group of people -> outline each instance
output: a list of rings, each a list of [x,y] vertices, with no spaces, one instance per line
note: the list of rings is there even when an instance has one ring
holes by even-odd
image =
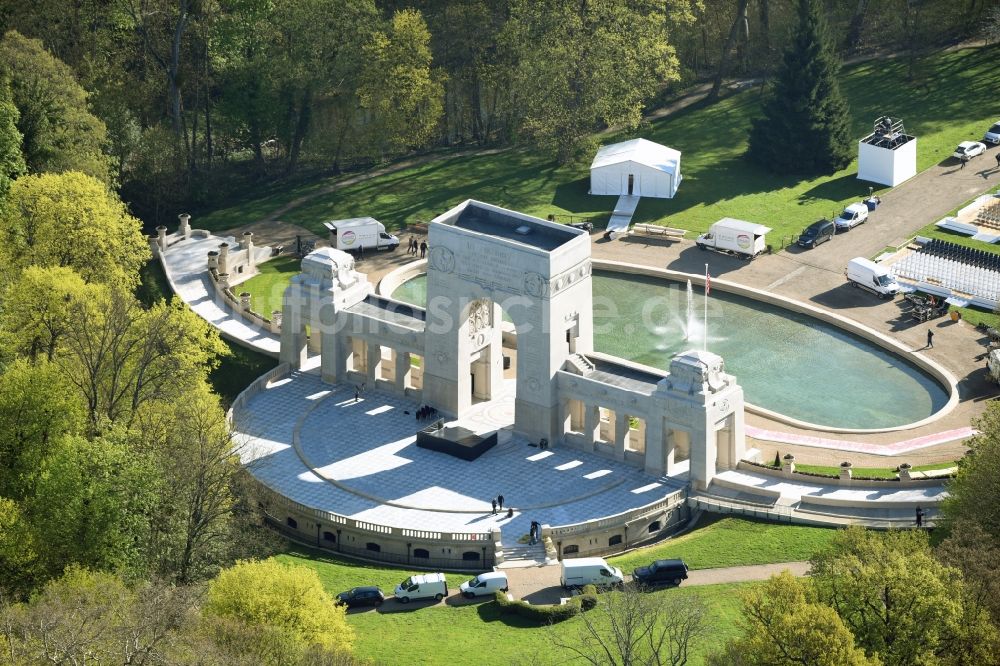
[[[408,249],[407,253],[414,256],[417,256],[419,251],[419,257],[425,259],[428,247],[426,240],[418,242],[415,237],[410,236],[408,243]]]
[[[496,497],[491,499],[491,502],[493,511],[493,515],[497,515],[498,509],[502,512],[503,509],[504,497],[501,493]],[[509,507],[509,513],[511,517],[512,515],[513,509]]]
[[[416,414],[416,418],[418,421],[426,419],[430,419],[435,418],[438,414],[438,410],[428,405],[424,405],[417,409]]]

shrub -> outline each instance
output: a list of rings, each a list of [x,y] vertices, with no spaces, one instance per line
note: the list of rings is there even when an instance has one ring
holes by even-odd
[[[596,587],[586,585],[584,594],[571,599],[566,604],[549,606],[545,605],[541,606],[532,605],[522,600],[508,600],[506,593],[498,590],[495,594],[495,600],[499,607],[502,615],[512,614],[537,623],[546,625],[558,623],[569,619],[577,615],[583,610],[589,610],[597,605]],[[592,593],[586,591],[588,587],[592,589]]]

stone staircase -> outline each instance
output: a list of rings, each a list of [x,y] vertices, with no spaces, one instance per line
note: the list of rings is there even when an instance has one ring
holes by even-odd
[[[565,369],[578,375],[585,376],[595,370],[595,366],[585,357],[582,354],[574,353],[567,356],[565,363]]]
[[[540,541],[533,545],[517,543],[511,545],[503,544],[503,554],[504,562],[497,568],[518,568],[538,566],[542,566],[547,565],[545,545]]]

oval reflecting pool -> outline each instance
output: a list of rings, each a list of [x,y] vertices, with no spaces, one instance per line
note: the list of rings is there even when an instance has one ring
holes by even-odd
[[[899,356],[842,329],[809,316],[714,289],[708,302],[708,349],[721,355],[743,388],[747,402],[799,420],[830,427],[860,429],[890,428],[922,420],[945,406],[949,393],[934,379]],[[686,349],[702,347],[704,337],[704,301],[701,289],[695,289],[690,299],[685,285],[647,277],[605,272],[593,273],[595,348],[599,351],[658,368],[668,369],[671,356]],[[400,285],[391,296],[422,307],[426,300],[426,276],[419,276]]]

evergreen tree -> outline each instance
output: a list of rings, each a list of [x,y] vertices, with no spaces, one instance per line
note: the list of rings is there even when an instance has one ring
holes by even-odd
[[[787,50],[770,95],[763,105],[764,116],[754,121],[750,134],[747,156],[751,161],[777,173],[818,174],[839,171],[850,163],[853,156],[848,105],[840,93],[837,77],[839,65],[827,35],[818,0],[799,0],[799,28]]]

